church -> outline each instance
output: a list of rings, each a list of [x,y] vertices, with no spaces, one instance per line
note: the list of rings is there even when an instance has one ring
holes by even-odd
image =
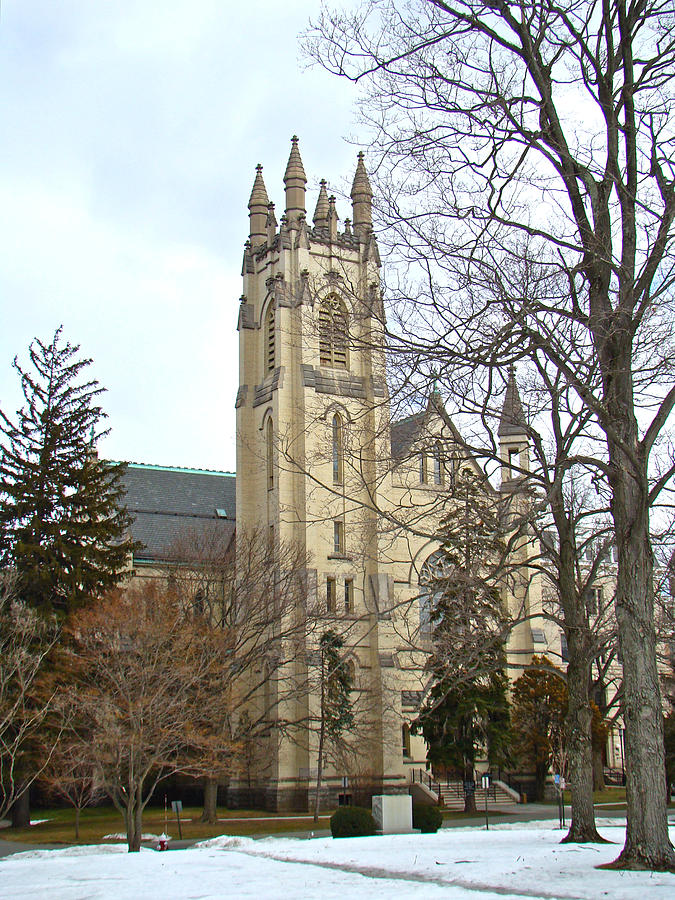
[[[306,636],[305,655],[288,660],[289,676],[302,682],[315,660],[318,633],[329,629],[343,636],[345,664],[349,666],[357,709],[349,754],[327,756],[322,782],[322,806],[345,802],[368,803],[371,794],[408,792],[426,768],[425,743],[408,729],[430,684],[425,665],[430,647],[428,575],[438,560],[437,522],[460,466],[476,465],[463,454],[458,434],[435,391],[416,414],[391,422],[380,284],[380,257],[372,223],[372,192],[363,154],[359,152],[351,192],[351,217],[339,218],[335,199],[321,180],[310,223],[307,210],[307,180],[297,137],[293,137],[284,179],[284,210],[278,220],[258,165],[248,206],[250,227],[243,258],[243,291],[238,307],[239,385],[237,396],[237,470],[235,474],[130,464],[125,475],[128,508],[134,518],[133,535],[143,546],[132,562],[135,577],[162,572],[175,538],[207,523],[221,532],[224,542],[263,529],[271,545],[301,547],[307,561],[304,581],[307,607],[320,610],[321,626]],[[257,749],[253,772],[229,775],[227,793],[229,805],[254,803],[270,810],[306,810],[312,801],[318,757],[318,732],[308,726],[299,737],[274,728],[274,721]],[[560,635],[542,615],[542,589],[536,573],[522,573],[502,602],[523,621],[514,628],[506,648],[509,666],[527,664],[535,652],[560,657]],[[528,468],[528,444],[515,377],[511,372],[498,434],[502,458],[501,491],[513,490],[515,467]],[[283,721],[310,722],[316,719],[318,696],[300,691],[277,702],[276,713]]]

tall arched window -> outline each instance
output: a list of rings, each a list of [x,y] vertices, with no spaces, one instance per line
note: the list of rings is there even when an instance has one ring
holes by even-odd
[[[345,307],[339,297],[332,295],[322,301],[319,307],[319,351],[320,365],[341,368],[347,368],[347,343],[348,319]]]
[[[267,420],[266,431],[266,466],[267,484],[268,490],[272,490],[274,486],[274,471],[273,438],[273,427],[271,418]]]
[[[433,463],[433,480],[435,485],[441,485],[443,480],[442,465],[442,446],[439,440],[434,446]]]
[[[424,450],[418,454],[419,476],[419,480],[421,484],[425,484],[427,481],[427,459]]]
[[[275,350],[275,312],[273,303],[270,302],[265,318],[264,338],[265,374],[273,371],[276,363]]]
[[[336,484],[341,484],[343,480],[343,451],[344,447],[343,442],[343,427],[341,418],[338,414],[334,414],[332,421],[332,464],[333,482]]]

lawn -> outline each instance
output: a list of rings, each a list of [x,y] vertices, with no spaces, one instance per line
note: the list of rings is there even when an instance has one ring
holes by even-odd
[[[4,828],[0,830],[0,837],[5,840],[39,844],[61,844],[66,845],[100,843],[105,835],[124,832],[124,822],[119,813],[112,806],[82,810],[80,825],[80,840],[76,842],[74,827],[74,809],[34,810],[33,815],[34,820],[47,820],[29,828],[15,829]],[[251,810],[228,810],[221,807],[218,811],[219,819],[226,819],[213,825],[200,822],[201,807],[183,808],[181,816],[182,838],[188,840],[200,840],[224,834],[251,836],[259,834],[281,834],[294,831],[310,831],[316,828],[325,829],[329,827],[329,815],[321,816],[317,827],[313,821],[311,815],[291,818],[278,814]],[[165,830],[165,814],[162,808],[148,807],[143,816],[143,833],[160,834]],[[178,838],[178,828],[175,816],[169,809],[167,817],[167,831],[174,838]],[[263,816],[266,821],[259,821]]]
[[[624,787],[616,787],[614,788],[607,788],[601,791],[594,791],[593,796],[594,806],[613,805],[619,804],[625,806],[626,798],[626,792]],[[564,791],[565,804],[571,803],[571,794],[569,790]]]

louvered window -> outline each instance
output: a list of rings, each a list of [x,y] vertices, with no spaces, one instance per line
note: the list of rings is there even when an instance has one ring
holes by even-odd
[[[344,305],[336,295],[323,300],[319,308],[319,349],[320,365],[341,368],[347,368],[347,338],[348,326],[347,315]]]
[[[273,304],[270,302],[265,319],[265,370],[267,374],[275,369],[275,312]]]

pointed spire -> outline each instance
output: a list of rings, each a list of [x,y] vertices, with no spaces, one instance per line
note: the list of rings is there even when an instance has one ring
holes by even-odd
[[[504,437],[519,435],[527,435],[527,423],[524,414],[515,376],[515,366],[509,366],[509,377],[497,435]]]
[[[326,180],[322,179],[320,182],[320,188],[316,208],[314,214],[313,221],[315,227],[327,227],[328,223],[329,204],[326,186]]]
[[[284,178],[286,198],[286,215],[289,225],[301,216],[306,214],[305,205],[305,187],[307,180],[298,146],[298,136],[293,136],[291,140],[292,146]]]
[[[275,207],[275,203],[271,202],[268,205],[268,212],[266,222],[267,243],[271,246],[276,235],[277,222],[274,211]]]
[[[353,221],[354,231],[358,234],[366,233],[372,229],[372,191],[364,161],[364,153],[359,151],[357,165],[351,191],[351,195],[353,210]]]
[[[336,210],[336,200],[335,196],[331,196],[328,200],[329,205],[328,216],[329,235],[331,240],[335,240],[337,237],[338,221],[338,216]]]
[[[253,247],[265,243],[266,237],[266,224],[269,200],[262,175],[262,165],[258,164],[256,167],[256,175],[248,204],[250,224],[250,242]]]

